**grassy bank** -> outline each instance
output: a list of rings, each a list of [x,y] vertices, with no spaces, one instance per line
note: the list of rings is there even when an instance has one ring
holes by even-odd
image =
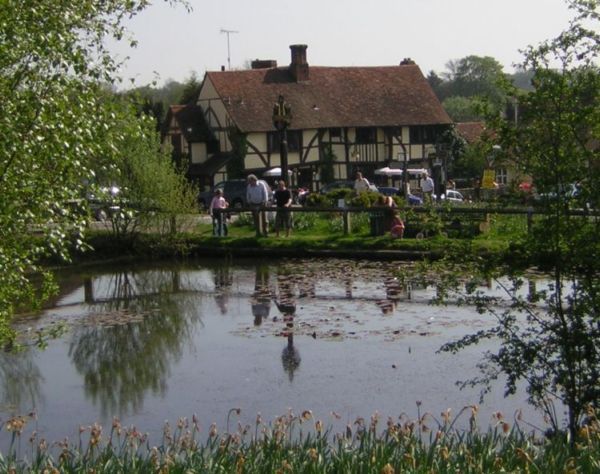
[[[403,258],[407,259],[438,258],[448,255],[475,254],[503,256],[526,230],[526,224],[520,216],[492,216],[486,224],[484,232],[457,233],[451,230],[447,232],[442,228],[423,239],[416,231],[407,232],[407,238],[394,240],[388,233],[372,237],[367,216],[353,219],[352,232],[347,235],[343,233],[339,216],[309,214],[296,217],[291,237],[275,237],[274,233],[266,237],[257,238],[247,216],[243,216],[230,223],[228,237],[213,237],[211,224],[205,221],[188,227],[182,232],[174,234],[163,234],[144,232],[129,236],[116,237],[107,230],[94,230],[89,232],[89,244],[93,249],[84,253],[78,252],[73,255],[77,264],[87,261],[123,258],[171,258],[223,253],[235,254],[312,256],[317,255],[374,258]]]

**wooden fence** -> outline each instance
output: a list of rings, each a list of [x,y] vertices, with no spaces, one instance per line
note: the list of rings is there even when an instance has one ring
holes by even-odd
[[[371,207],[306,207],[296,206],[291,208],[292,213],[317,213],[341,216],[343,226],[343,231],[346,236],[351,233],[352,215],[362,213],[368,213],[371,224],[371,234],[376,235],[382,235],[380,219],[384,219],[395,210],[400,213],[405,223],[407,232],[418,231],[427,219],[427,215],[437,214],[446,228],[453,230],[463,229],[467,226],[476,227],[481,231],[485,231],[489,227],[490,217],[494,215],[505,215],[526,216],[528,233],[531,229],[535,215],[549,215],[549,212],[530,207],[526,208],[505,208],[454,206],[436,205],[432,206],[411,206],[401,209],[388,208],[375,206]],[[569,210],[569,216],[596,217],[600,216],[600,212],[581,209]],[[253,208],[248,207],[230,208],[222,212],[233,214],[245,212],[251,212]],[[275,212],[277,207],[265,207],[265,212]]]

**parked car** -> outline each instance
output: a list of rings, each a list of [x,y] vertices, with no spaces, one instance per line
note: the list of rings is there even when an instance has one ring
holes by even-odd
[[[332,191],[339,189],[354,189],[354,180],[338,180],[324,185],[320,190],[320,194],[326,194]],[[374,184],[370,184],[370,191],[378,192],[378,188]]]
[[[121,209],[118,200],[121,189],[117,186],[113,185],[113,186],[99,188],[96,193],[89,192],[86,197],[92,215],[95,220],[104,221],[117,213]]]
[[[216,190],[221,189],[225,198],[229,202],[230,207],[237,208],[245,207],[247,204],[246,197],[247,181],[244,179],[232,179],[217,183],[214,187],[207,191],[200,192],[198,198],[198,202],[201,207],[205,209],[208,208]],[[269,196],[269,201],[271,201],[273,192],[270,186],[263,180],[258,180],[265,183]]]
[[[402,196],[402,193],[400,189],[395,187],[379,187],[378,189],[379,193],[383,194],[387,196]],[[423,205],[423,200],[419,197],[409,193],[407,197],[407,200],[410,205]]]
[[[450,189],[448,191],[447,189],[445,195],[442,195],[442,200],[444,200],[456,203],[460,203],[464,202],[464,198],[462,194],[458,191]]]
[[[439,198],[439,200],[443,201],[447,201],[451,203],[462,203],[465,201],[464,197],[459,191],[453,190],[447,190],[445,194],[442,194]],[[437,195],[433,194],[433,199],[437,201],[438,200]]]

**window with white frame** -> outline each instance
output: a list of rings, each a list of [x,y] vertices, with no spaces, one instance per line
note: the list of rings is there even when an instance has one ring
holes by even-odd
[[[508,183],[508,176],[507,169],[505,168],[497,168],[496,170],[495,179],[496,183],[500,184],[501,185],[507,185]]]

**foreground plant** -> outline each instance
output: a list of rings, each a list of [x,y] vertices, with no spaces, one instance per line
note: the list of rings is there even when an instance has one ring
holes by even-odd
[[[389,417],[384,427],[377,412],[368,420],[358,418],[342,432],[336,433],[324,428],[322,421],[314,420],[310,410],[296,416],[291,411],[265,425],[259,414],[253,427],[239,423],[236,432],[219,434],[215,424],[210,426],[204,442],[200,442],[201,429],[195,416],[190,420],[181,417],[174,426],[165,423],[161,446],[150,446],[147,436],[134,427],[124,428],[116,418],[107,434],[98,424],[81,428],[79,442],[72,444],[65,440],[51,445],[32,434],[28,454],[19,454],[19,439],[28,420],[24,417],[12,418],[3,427],[12,432],[14,442],[8,454],[0,459],[0,471],[5,472],[97,472],[236,472],[240,473],[287,472],[371,472],[375,473],[424,472],[596,472],[600,467],[600,425],[594,411],[589,411],[589,422],[578,434],[574,453],[562,438],[546,439],[523,431],[517,419],[511,422],[498,413],[494,415],[494,425],[483,434],[477,429],[477,406],[465,407],[455,418],[449,409],[436,416],[431,413],[421,413],[418,402],[418,416],[413,421],[404,414],[395,419]],[[468,421],[466,429],[457,428],[459,420]],[[228,416],[228,425],[231,415],[239,415],[239,409],[233,409]]]

